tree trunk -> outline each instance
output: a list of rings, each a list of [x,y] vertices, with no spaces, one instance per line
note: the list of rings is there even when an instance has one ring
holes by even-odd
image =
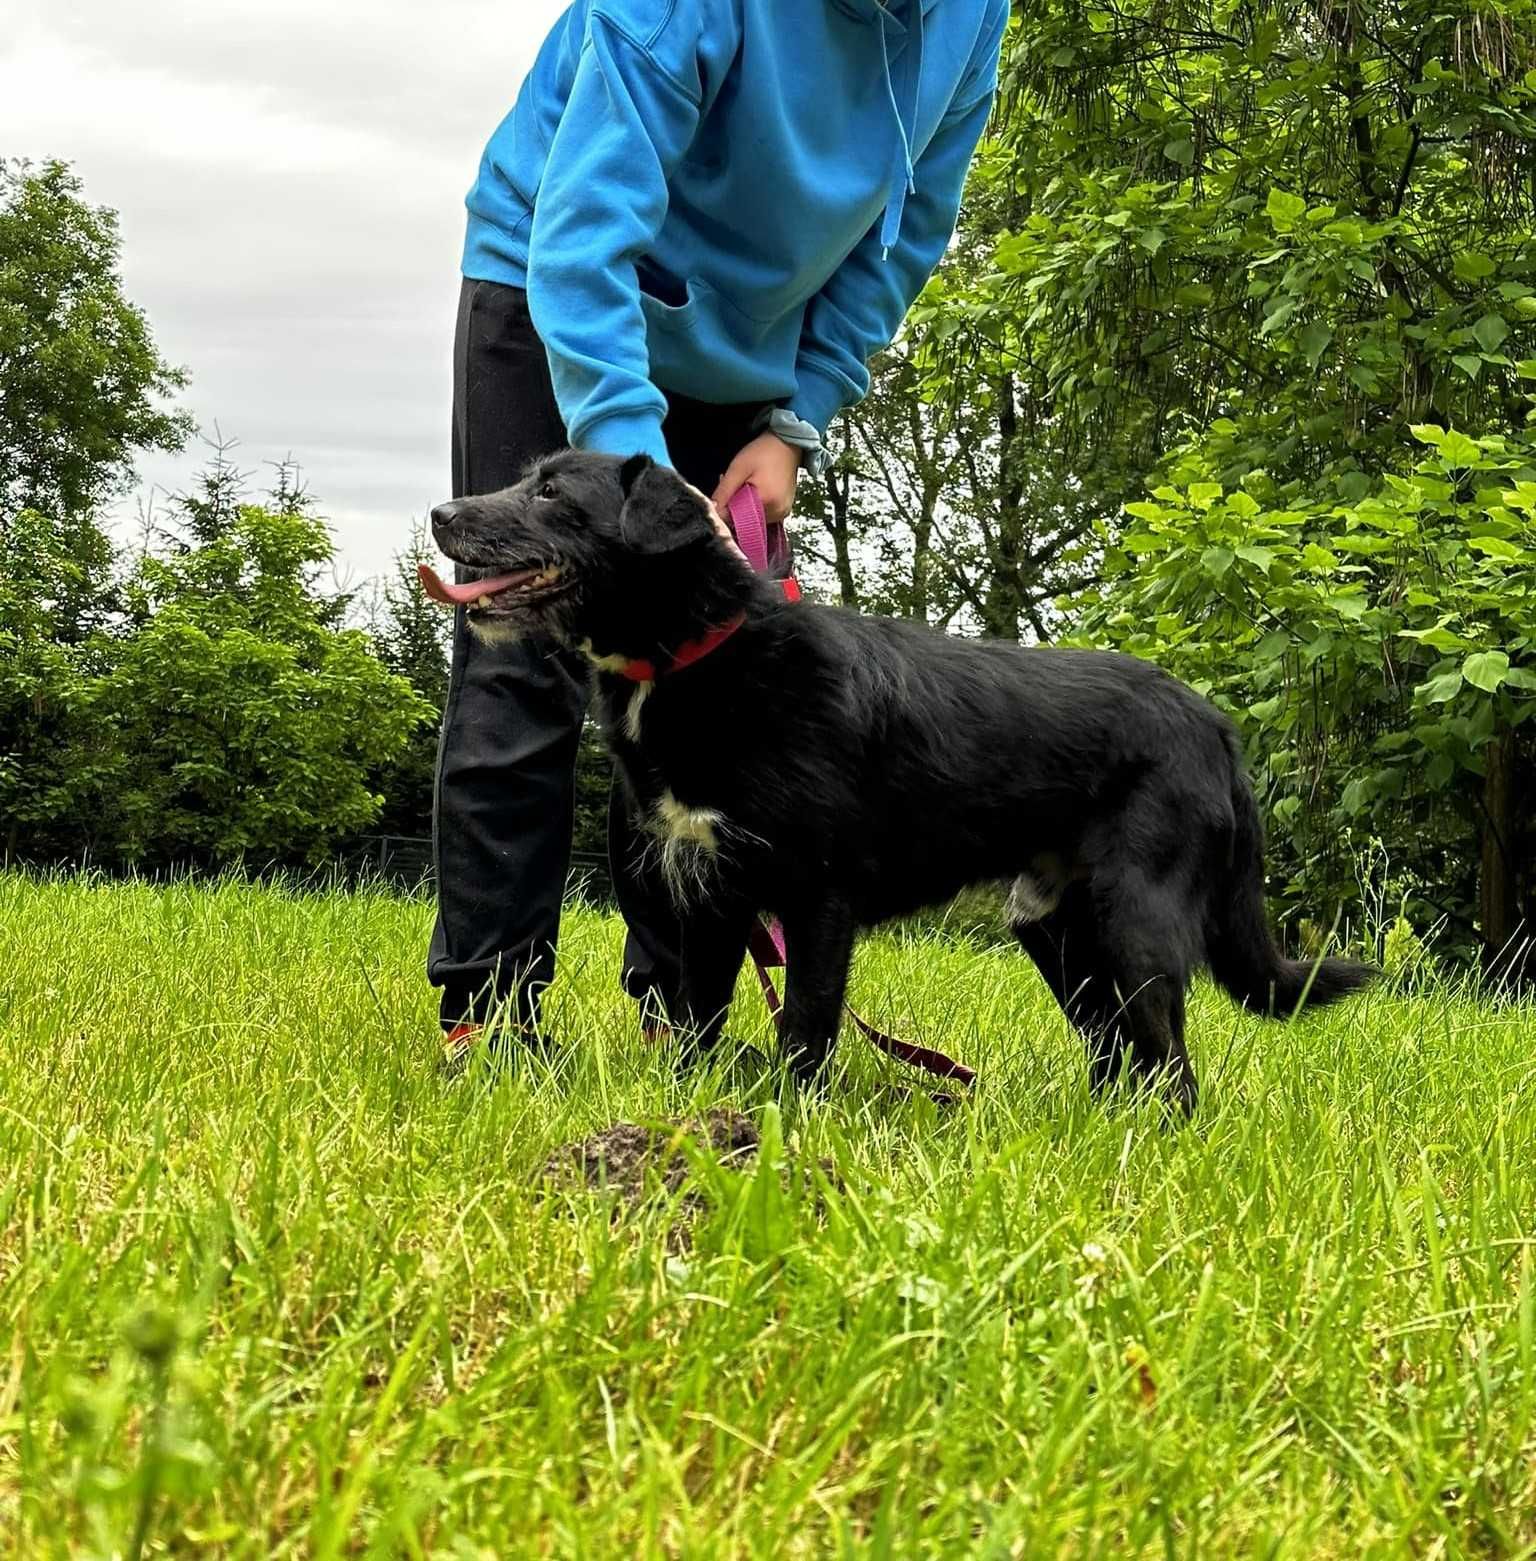
[[[1018,413],[1014,375],[1006,373],[994,384],[999,434],[999,491],[996,512],[996,543],[991,561],[992,574],[987,586],[984,630],[993,637],[1017,641],[1020,637],[1022,533],[1023,485],[1018,476]]]
[[[1484,943],[1484,963],[1488,973],[1500,982],[1519,981],[1526,963],[1515,847],[1518,825],[1516,790],[1516,737],[1507,731],[1486,746],[1479,893],[1479,920]]]
[[[826,528],[833,544],[834,562],[842,605],[854,608],[860,607],[859,594],[851,560],[850,525],[852,473],[844,470],[840,481],[838,467],[832,466],[827,471],[824,479],[830,510],[830,520]]]

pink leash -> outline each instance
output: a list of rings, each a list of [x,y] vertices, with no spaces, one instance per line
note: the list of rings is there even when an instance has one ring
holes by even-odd
[[[729,519],[740,549],[757,572],[775,576],[786,583],[786,594],[792,601],[799,598],[799,588],[793,577],[791,551],[784,527],[769,527],[758,490],[750,484],[739,489],[728,505]],[[900,1061],[940,1078],[955,1080],[966,1087],[974,1083],[977,1075],[972,1069],[940,1051],[899,1040],[873,1027],[848,1005],[847,1012],[857,1029],[875,1048]],[[770,970],[787,966],[783,929],[776,918],[763,917],[754,923],[748,945],[770,1017],[777,1027],[782,1020],[782,1004]]]

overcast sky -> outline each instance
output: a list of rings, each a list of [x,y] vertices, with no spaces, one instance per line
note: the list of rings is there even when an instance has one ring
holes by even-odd
[[[266,478],[264,463],[292,453],[335,526],[341,556],[354,578],[382,570],[417,516],[447,495],[450,350],[466,194],[485,140],[507,109],[562,0],[163,0],[5,0],[0,36],[0,155],[68,159],[84,179],[86,197],[120,212],[126,291],[146,312],[164,354],[192,374],[185,401],[202,426],[239,441],[236,462]],[[201,452],[141,460],[142,484],[185,487]]]

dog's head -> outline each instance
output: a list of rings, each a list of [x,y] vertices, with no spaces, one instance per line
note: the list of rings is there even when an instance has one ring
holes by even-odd
[[[638,595],[664,611],[665,601],[656,602],[657,581],[668,577],[676,595],[733,556],[709,500],[672,471],[641,455],[627,459],[568,451],[538,461],[516,485],[489,495],[456,500],[432,510],[433,537],[444,554],[476,575],[466,582],[449,585],[423,565],[423,586],[434,601],[465,608],[472,628],[483,635],[516,638],[534,633],[572,644],[600,640],[619,643],[639,632],[634,604]]]

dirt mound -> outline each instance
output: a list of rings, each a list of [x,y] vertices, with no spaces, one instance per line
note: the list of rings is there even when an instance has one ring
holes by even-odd
[[[648,1171],[655,1170],[659,1183],[669,1192],[676,1192],[687,1177],[690,1162],[686,1145],[709,1146],[723,1164],[735,1164],[750,1158],[758,1149],[759,1133],[751,1119],[733,1110],[714,1109],[702,1117],[645,1125],[623,1121],[582,1140],[558,1147],[548,1158],[538,1174],[541,1182],[567,1188],[605,1188],[617,1190],[631,1202],[646,1191]]]

